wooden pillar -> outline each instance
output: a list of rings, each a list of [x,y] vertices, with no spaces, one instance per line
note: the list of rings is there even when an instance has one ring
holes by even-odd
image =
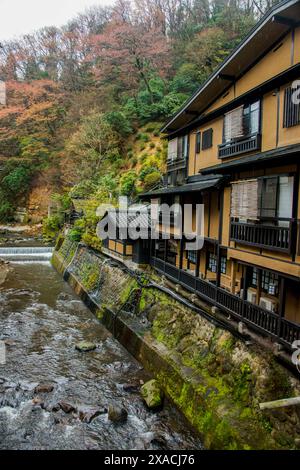
[[[256,296],[256,304],[258,305],[260,304],[260,300],[262,287],[262,270],[260,269],[258,269],[257,283]]]
[[[218,235],[217,256],[217,274],[216,283],[217,287],[220,287],[221,281],[221,249],[220,247],[222,243],[223,225],[223,212],[224,192],[222,189],[222,191],[219,195],[219,231]]]
[[[283,276],[280,280],[280,284],[279,301],[279,309],[278,313],[279,315],[278,324],[277,335],[280,339],[281,331],[281,320],[285,317],[285,313],[286,293],[286,280]]]
[[[236,280],[237,262],[235,260],[231,259],[231,293],[235,294],[236,284]]]

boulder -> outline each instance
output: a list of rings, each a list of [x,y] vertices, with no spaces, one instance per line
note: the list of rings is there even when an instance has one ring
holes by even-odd
[[[88,407],[83,407],[78,410],[79,412],[79,418],[82,422],[90,424],[94,419],[103,414],[107,413],[107,410],[105,409],[96,408]]]
[[[117,406],[111,405],[109,406],[108,415],[108,419],[113,422],[116,423],[123,423],[127,421],[128,415],[128,411],[123,408]]]
[[[141,394],[146,404],[149,409],[155,409],[161,407],[163,403],[163,397],[164,399],[163,393],[160,387],[158,382],[154,379],[144,384],[141,388]]]
[[[35,387],[34,393],[35,392],[37,394],[46,393],[50,393],[54,390],[54,386],[52,384],[42,383]]]
[[[69,413],[75,412],[77,411],[75,407],[72,405],[66,402],[62,402],[64,401],[60,402],[59,403],[59,407],[67,414],[71,414]]]
[[[79,343],[75,346],[76,350],[77,350],[81,352],[87,352],[94,351],[96,349],[96,345],[94,343],[90,342],[88,342],[84,341]]]

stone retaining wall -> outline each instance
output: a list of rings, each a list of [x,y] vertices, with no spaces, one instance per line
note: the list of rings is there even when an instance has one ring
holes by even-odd
[[[293,407],[277,410],[260,412],[258,406],[260,402],[300,395],[300,381],[278,363],[273,355],[256,345],[247,346],[227,331],[218,328],[202,317],[158,289],[146,285],[145,280],[137,278],[116,263],[101,255],[97,255],[84,246],[76,247],[66,240],[53,257],[53,264],[100,320],[144,367],[155,376],[168,396],[201,435],[206,449],[295,449],[300,447],[300,407]]]

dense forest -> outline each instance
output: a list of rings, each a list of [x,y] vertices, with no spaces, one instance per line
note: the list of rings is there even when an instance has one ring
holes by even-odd
[[[0,221],[11,221],[18,206],[28,207],[28,222],[38,222],[44,216],[44,235],[49,238],[54,235],[63,221],[63,213],[73,201],[89,200],[84,217],[77,222],[71,236],[77,239],[83,238],[89,245],[98,245],[94,233],[95,220],[94,209],[101,202],[114,202],[120,193],[134,199],[140,192],[153,187],[160,182],[166,158],[166,143],[160,139],[159,130],[163,121],[175,112],[241,40],[259,19],[275,2],[271,0],[137,0],[130,2],[119,0],[111,7],[96,6],[79,15],[62,28],[46,27],[34,33],[0,44],[0,79],[6,82],[7,104],[0,108]],[[47,217],[45,208],[50,202],[61,210]]]

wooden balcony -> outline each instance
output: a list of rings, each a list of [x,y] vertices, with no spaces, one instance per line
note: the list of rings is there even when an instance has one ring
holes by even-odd
[[[235,156],[251,152],[260,150],[261,146],[261,134],[254,134],[243,138],[219,145],[218,156],[221,159]]]
[[[231,219],[230,236],[230,240],[245,245],[249,245],[272,250],[273,251],[278,251],[291,254],[293,247],[293,243],[295,235],[295,221],[292,219],[273,219],[273,223],[249,223],[237,222]],[[285,222],[285,224],[280,225],[280,222]]]
[[[186,169],[187,162],[186,158],[177,158],[179,159],[171,160],[172,159],[167,160],[167,172],[182,170]]]
[[[191,274],[179,269],[175,266],[152,256],[150,263],[156,270],[165,275],[174,282],[181,285],[207,302],[217,306],[224,312],[228,313],[238,321],[242,321],[247,324],[249,328],[254,330],[261,334],[269,336],[292,351],[292,345],[295,340],[300,340],[300,325],[282,318],[277,314],[262,308],[259,306],[242,299],[238,296],[218,287],[214,284],[196,277]]]

